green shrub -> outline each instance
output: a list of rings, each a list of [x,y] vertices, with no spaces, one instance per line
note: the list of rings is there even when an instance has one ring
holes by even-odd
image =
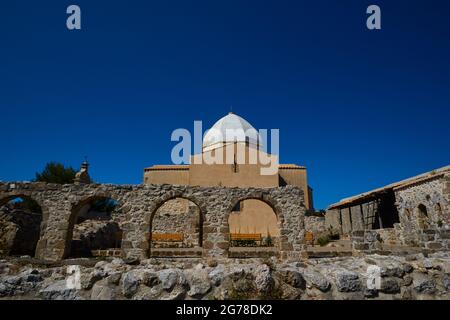
[[[318,239],[317,237],[317,242],[320,246],[324,246],[328,244],[330,241],[330,236],[327,234],[323,234],[325,235],[321,235]]]
[[[274,243],[273,244],[273,239],[269,233],[263,240],[263,246],[269,247],[273,247]]]

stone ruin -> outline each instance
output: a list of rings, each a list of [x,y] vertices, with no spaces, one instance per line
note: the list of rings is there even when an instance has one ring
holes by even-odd
[[[290,186],[273,188],[237,188],[164,185],[130,185],[80,184],[62,185],[37,182],[33,183],[20,182],[16,183],[0,183],[0,207],[15,198],[32,199],[40,206],[42,213],[39,239],[36,246],[35,256],[40,259],[56,261],[70,257],[75,239],[87,243],[95,243],[97,239],[87,236],[81,237],[80,230],[100,230],[106,226],[121,231],[120,247],[122,257],[128,259],[145,259],[151,255],[150,235],[151,231],[166,230],[169,225],[176,231],[181,229],[180,217],[171,217],[167,210],[167,203],[171,200],[180,198],[190,202],[196,206],[190,206],[190,218],[184,221],[184,226],[189,225],[186,240],[189,246],[197,247],[202,257],[227,257],[229,248],[229,236],[228,217],[237,203],[247,199],[257,199],[266,203],[274,210],[281,235],[276,250],[279,257],[300,257],[304,249],[304,209],[302,189]],[[91,202],[104,198],[116,200],[118,205],[110,224],[98,222],[83,222],[75,228],[81,211]],[[110,239],[111,243],[103,245],[112,245],[118,239]],[[86,232],[92,235],[97,232]],[[196,238],[200,240],[196,244]]]
[[[354,250],[366,253],[382,252],[389,253],[389,250],[415,248],[425,252],[436,251],[448,251],[450,247],[450,167],[445,167],[440,169],[387,186],[383,188],[344,200],[334,205],[330,206],[326,214],[326,227],[336,230],[343,236],[348,236],[352,241]]]

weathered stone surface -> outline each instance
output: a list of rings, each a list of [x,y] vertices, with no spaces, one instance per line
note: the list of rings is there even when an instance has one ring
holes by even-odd
[[[286,283],[290,285],[295,288],[300,288],[305,289],[306,285],[305,279],[303,277],[301,273],[296,270],[292,268],[291,268],[280,269],[279,274],[281,275],[281,279]]]
[[[311,232],[315,235],[319,235],[327,230],[325,224],[325,218],[323,217],[311,216],[307,216],[306,215],[304,225],[305,223],[305,230]]]
[[[442,279],[442,281],[443,285],[446,290],[446,291],[450,291],[450,279],[449,275],[445,274]]]
[[[90,272],[81,272],[81,276],[80,278],[81,284],[81,288],[85,290],[91,289],[96,282],[104,278],[105,274],[98,270],[94,270]]]
[[[256,272],[255,284],[258,291],[266,293],[270,291],[273,288],[274,284],[274,280],[271,274],[270,267],[265,264],[264,264],[257,267]]]
[[[186,285],[186,278],[182,270],[178,269],[170,268],[171,269],[167,269],[161,270],[158,274],[159,278],[161,282],[162,288],[167,291],[169,291],[173,289],[175,285],[179,285],[184,286]]]
[[[188,280],[190,289],[187,293],[190,297],[199,298],[203,296],[207,293],[208,293],[211,288],[211,285],[208,274],[205,270],[194,269],[190,275],[188,276]]]
[[[39,291],[40,295],[43,299],[50,300],[80,300],[81,298],[78,293],[76,289],[69,289],[66,284],[66,280],[61,280],[51,284],[45,288]]]
[[[126,273],[123,277],[122,286],[122,292],[125,297],[132,297],[137,291],[140,284],[140,280],[134,271],[131,271]]]
[[[414,290],[420,293],[431,294],[435,292],[436,290],[436,285],[433,279],[429,278],[426,274],[420,273],[415,273],[417,274],[413,274],[413,286]]]
[[[400,287],[398,281],[394,278],[382,278],[381,281],[381,286],[380,291],[384,293],[388,293],[392,294],[399,293],[400,291]]]
[[[209,278],[210,278],[213,285],[218,286],[220,285],[223,279],[225,269],[223,265],[217,265],[209,274]]]
[[[357,273],[349,271],[344,270],[336,272],[335,277],[336,275],[336,286],[339,292],[353,292],[360,291],[361,289],[361,282]]]
[[[100,281],[96,282],[92,289],[91,296],[91,300],[115,300],[116,296],[114,288],[113,288],[107,280],[108,279],[105,279]]]
[[[303,275],[307,282],[311,285],[315,287],[323,292],[325,292],[329,290],[331,286],[330,282],[321,274],[318,272],[311,270],[303,270]]]
[[[365,257],[346,257],[313,259],[288,263],[274,258],[269,261],[260,259],[252,259],[236,261],[222,260],[214,267],[209,267],[206,259],[149,259],[138,265],[131,266],[106,262],[97,264],[97,268],[80,267],[82,275],[107,269],[111,272],[94,283],[93,287],[80,290],[70,289],[66,287],[67,267],[23,267],[22,263],[16,263],[12,260],[0,263],[8,264],[9,274],[0,274],[0,296],[4,299],[83,299],[131,299],[135,300],[150,299],[284,299],[411,299],[435,299],[446,300],[450,299],[448,274],[446,265],[450,262],[450,255],[443,253],[429,255],[427,259],[422,255],[415,255],[414,259],[407,262],[405,257],[395,256],[370,255]],[[368,268],[376,266],[384,269],[378,290],[366,282],[370,273]],[[406,274],[403,268],[408,263],[413,270]],[[399,266],[404,273],[402,277],[398,270]]]

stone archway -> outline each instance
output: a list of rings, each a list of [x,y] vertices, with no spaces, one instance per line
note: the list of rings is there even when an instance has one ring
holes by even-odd
[[[46,225],[47,212],[38,200],[31,196],[19,193],[17,194],[5,196],[0,199],[0,254],[16,256],[28,255],[33,257],[38,255],[38,245],[40,240],[44,233]]]
[[[231,211],[238,201],[248,199],[261,199],[271,206],[277,215],[280,228],[280,248],[283,257],[296,256],[304,250],[304,216],[305,210],[302,189],[290,186],[275,188],[238,188],[165,185],[131,185],[85,184],[63,185],[43,183],[15,182],[0,182],[0,200],[9,197],[29,196],[36,200],[42,208],[43,219],[41,237],[36,248],[36,256],[43,260],[56,261],[61,260],[69,255],[73,229],[79,209],[88,202],[103,196],[114,199],[119,203],[120,210],[119,216],[123,229],[123,235],[121,246],[123,257],[129,259],[142,259],[148,257],[149,249],[150,223],[152,216],[163,203],[177,197],[188,199],[200,208],[202,223],[202,257],[226,257],[229,246],[229,237],[228,218]]]
[[[227,209],[226,220],[229,232],[227,241],[229,241],[228,254],[231,257],[253,257],[277,255],[286,245],[287,239],[281,236],[281,231],[283,227],[283,214],[276,201],[266,194],[262,194],[259,196],[246,196],[235,199],[231,202],[231,206]],[[244,223],[240,226],[244,229],[236,229],[234,224],[239,221]],[[242,217],[238,217],[236,211],[239,206],[242,211]],[[239,244],[242,237],[246,239]],[[244,203],[244,207],[242,209],[242,203]],[[267,219],[270,221],[263,221]]]
[[[118,220],[113,217],[113,211],[120,210],[118,201],[108,193],[89,196],[77,202],[71,209],[65,242],[64,257],[85,257],[116,255],[113,251],[120,251],[122,239],[122,229]]]
[[[204,227],[203,229],[205,210],[199,206],[197,200],[185,195],[177,193],[167,196],[157,203],[153,205],[148,221],[149,229],[147,240],[148,244],[148,256],[201,256],[202,254]]]
[[[427,208],[424,204],[419,204],[417,208],[417,216],[418,222],[420,229],[427,229],[429,226],[429,214]]]
[[[237,203],[233,208],[228,219],[230,234],[248,234],[261,235],[264,241],[262,241],[261,245],[273,246],[271,244],[277,243],[280,235],[280,226],[278,222],[278,217],[271,205],[261,199],[247,198],[248,199],[238,201]]]

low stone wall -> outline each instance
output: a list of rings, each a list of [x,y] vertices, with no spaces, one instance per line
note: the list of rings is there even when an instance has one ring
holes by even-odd
[[[38,261],[0,260],[0,299],[93,300],[170,300],[174,299],[197,300],[251,299],[332,300],[426,300],[450,300],[450,259],[448,251],[429,255],[426,259],[422,254],[411,255],[404,257],[371,255],[363,257],[344,257],[315,260],[284,262],[273,257],[269,259],[223,260],[185,259],[150,259],[141,261],[138,265],[127,264],[121,259],[106,261],[81,260],[77,265],[73,260],[71,266],[56,265],[51,267],[40,265]],[[68,288],[67,283],[69,275],[74,270],[80,274],[79,288]]]
[[[353,231],[351,235],[352,246],[353,250],[358,251],[363,251],[366,253],[374,253],[382,250],[382,246],[381,237],[377,230],[360,230],[358,231]]]
[[[257,199],[269,204],[276,214],[278,227],[281,233],[278,249],[283,257],[298,256],[305,250],[304,237],[304,217],[305,211],[303,193],[300,188],[292,186],[272,188],[238,188],[161,185],[112,185],[92,184],[64,185],[41,183],[8,183],[0,182],[0,206],[16,197],[29,197],[41,206],[43,217],[42,230],[36,252],[38,258],[56,261],[68,256],[70,251],[71,235],[79,209],[96,199],[109,198],[117,201],[118,206],[114,217],[115,221],[121,221],[120,225],[123,229],[122,248],[124,258],[143,259],[147,258],[150,252],[149,239],[151,224],[158,208],[166,202],[176,198],[183,198],[197,204],[203,218],[201,230],[203,235],[203,257],[228,257],[229,231],[228,219],[232,210],[239,201],[250,199]]]
[[[420,245],[425,248],[429,250],[437,251],[442,250],[450,250],[450,229],[429,229],[420,231],[420,238],[421,240]]]

